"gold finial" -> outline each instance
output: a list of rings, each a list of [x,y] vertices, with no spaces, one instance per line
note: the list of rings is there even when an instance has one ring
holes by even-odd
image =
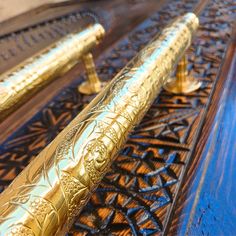
[[[87,95],[95,94],[101,91],[102,87],[104,87],[105,83],[100,81],[100,80],[96,72],[95,66],[92,54],[90,53],[87,54],[82,57],[82,59],[86,70],[87,78],[88,80],[82,83],[78,88],[79,92],[80,92]]]
[[[164,89],[168,91],[169,92],[177,94],[187,94],[192,92],[195,91],[201,87],[202,82],[198,81],[195,79],[191,77],[188,77],[187,62],[187,57],[185,54],[180,61],[177,66],[176,74],[176,78],[170,80],[165,84]]]

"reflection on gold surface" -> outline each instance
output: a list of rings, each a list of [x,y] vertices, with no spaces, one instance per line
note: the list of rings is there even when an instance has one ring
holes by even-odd
[[[202,83],[194,78],[188,76],[187,63],[187,57],[188,56],[184,55],[179,62],[177,66],[176,74],[176,78],[170,78],[170,80],[165,84],[164,89],[172,93],[179,94],[187,94],[197,90],[201,87]]]
[[[21,64],[11,70],[0,76],[0,120],[4,118],[29,97],[34,92],[58,76],[64,73],[74,66],[82,56],[86,54],[101,40],[105,33],[103,27],[99,24],[94,24],[79,32],[70,34],[41,52],[31,58],[28,59]]]
[[[154,100],[176,64],[190,44],[192,37],[198,26],[198,19],[194,14],[190,13],[181,17],[168,27],[163,30],[161,34],[153,39],[106,87],[56,138],[52,143],[45,148],[0,196],[0,232],[4,235],[63,235],[71,225],[74,218],[80,211],[109,168],[110,164],[125,142],[128,134],[142,118]]]

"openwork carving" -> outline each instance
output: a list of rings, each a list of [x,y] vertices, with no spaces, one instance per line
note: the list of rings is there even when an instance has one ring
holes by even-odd
[[[4,36],[0,36],[0,71],[1,73],[8,69],[9,69],[16,65],[23,60],[27,58],[48,46],[58,40],[62,37],[74,32],[81,28],[81,25],[84,19],[88,20],[91,24],[98,23],[99,18],[94,12],[88,11],[79,11],[73,12],[62,17],[57,18],[52,20],[44,21],[41,23],[36,25],[32,25],[31,27],[22,29]]]

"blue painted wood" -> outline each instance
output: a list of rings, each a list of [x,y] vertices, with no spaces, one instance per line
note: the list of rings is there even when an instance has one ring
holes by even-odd
[[[196,152],[200,152],[201,145],[204,146],[201,156],[196,155],[195,158],[200,158],[193,162],[186,179],[191,178],[193,169],[199,164],[191,186],[185,182],[186,188],[188,185],[187,193],[185,196],[185,200],[181,199],[176,209],[176,219],[173,219],[172,229],[170,230],[170,234],[185,235],[236,235],[236,190],[235,186],[236,174],[236,88],[236,41],[234,38],[225,59],[225,68],[222,68],[221,77],[225,77],[225,83],[218,86],[223,88],[221,95],[219,93],[220,88],[216,89],[214,97],[220,96],[220,98],[211,130],[206,143],[201,143],[197,148]],[[209,116],[214,114],[214,107],[209,112]],[[207,124],[201,133],[207,132]],[[208,117],[210,120],[212,117]]]

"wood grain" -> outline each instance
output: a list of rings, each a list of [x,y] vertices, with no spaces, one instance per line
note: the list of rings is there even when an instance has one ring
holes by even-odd
[[[27,0],[9,0],[7,1],[0,1],[0,22],[4,21],[8,19],[23,13],[38,7],[46,4],[50,4],[62,2],[66,2],[66,0],[33,0],[35,1]]]
[[[236,26],[234,25],[229,45],[228,45],[223,64],[219,74],[219,82],[217,83],[210,107],[203,128],[203,132],[197,145],[194,158],[188,170],[175,211],[175,215],[173,219],[169,233],[171,235],[181,235],[185,234],[190,235],[230,235],[236,230],[235,225],[236,216],[234,207],[235,197],[235,192],[233,186],[234,173],[233,168],[236,156],[235,135],[236,131],[235,122],[235,109],[236,105],[235,92],[236,50]]]

